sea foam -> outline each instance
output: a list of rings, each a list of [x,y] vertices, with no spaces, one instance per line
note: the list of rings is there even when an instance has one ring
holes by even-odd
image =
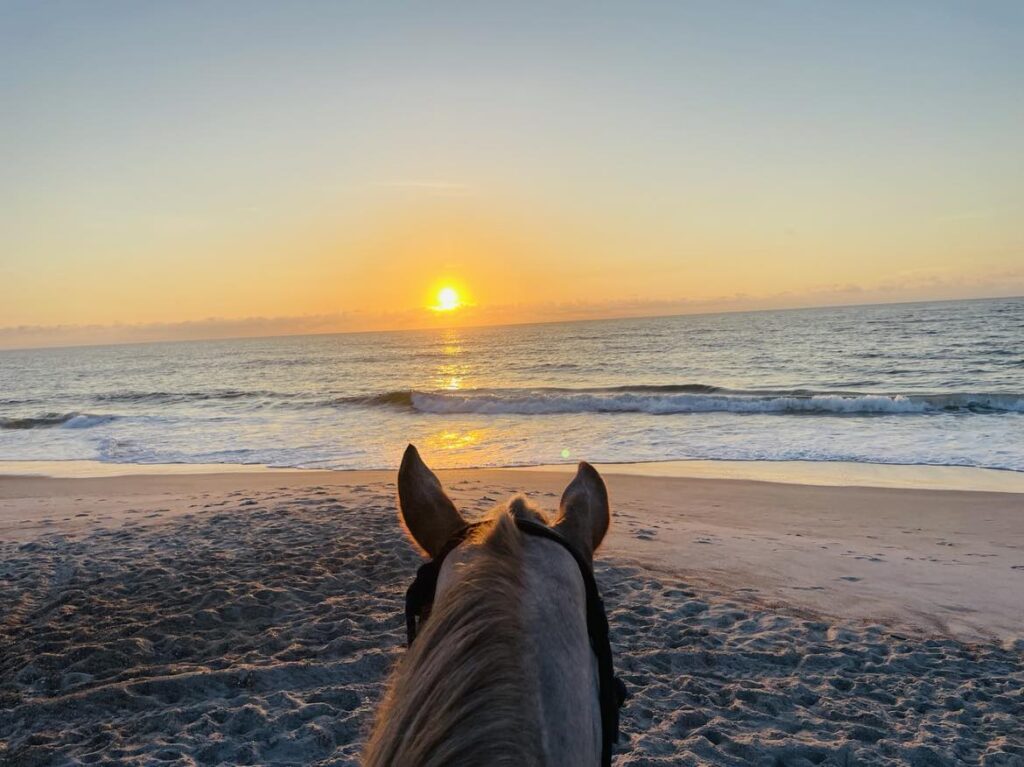
[[[849,392],[813,392],[802,390],[765,392],[733,391],[690,385],[685,387],[613,387],[601,389],[481,389],[461,391],[399,391],[341,400],[348,404],[409,408],[423,413],[446,414],[501,414],[536,415],[598,413],[645,413],[656,415],[723,412],[730,413],[833,415],[907,415],[957,412],[987,414],[1024,412],[1024,396],[1013,394],[983,393],[915,394],[872,394]],[[699,388],[704,392],[690,391]]]

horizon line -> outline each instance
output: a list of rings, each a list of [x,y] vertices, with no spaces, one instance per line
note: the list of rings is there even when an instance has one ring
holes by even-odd
[[[942,298],[905,301],[876,301],[864,303],[820,304],[800,306],[748,309],[726,309],[714,311],[701,311],[645,314],[641,315],[623,314],[599,317],[521,322],[506,322],[466,325],[430,326],[270,334],[262,335],[232,335],[203,338],[161,339],[98,343],[80,343],[17,347],[0,347],[0,353],[13,352],[152,345],[274,339],[386,333],[418,333],[429,331],[457,329],[464,330],[588,323],[622,320],[643,320],[724,315],[729,314],[752,314],[866,307],[1024,299],[1024,294],[979,296],[967,298]],[[248,317],[232,319],[211,317],[201,320],[183,321],[176,323],[144,323],[122,327],[140,327],[197,323],[213,321],[241,322],[259,319],[275,320],[322,316],[318,315],[295,315],[268,318]],[[118,324],[79,327],[117,328]],[[0,332],[16,329],[20,326],[0,327]],[[77,326],[52,326],[34,326],[41,329]]]

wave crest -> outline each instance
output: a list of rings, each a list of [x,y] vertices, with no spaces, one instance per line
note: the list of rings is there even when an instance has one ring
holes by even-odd
[[[114,420],[117,416],[109,415],[99,415],[75,412],[67,413],[48,413],[31,417],[6,417],[0,418],[0,429],[23,430],[58,427],[71,428],[89,428]]]
[[[1024,413],[1024,396],[1015,394],[956,393],[946,394],[873,394],[849,392],[817,392],[809,390],[746,392],[699,385],[616,387],[598,389],[481,389],[453,392],[408,390],[335,400],[334,404],[394,407],[435,414],[489,414],[538,415],[598,413],[645,413],[655,415],[725,412],[746,414],[843,415],[883,415],[957,413]]]

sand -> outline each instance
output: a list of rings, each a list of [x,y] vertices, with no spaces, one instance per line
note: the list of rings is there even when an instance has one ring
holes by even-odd
[[[618,666],[633,695],[624,711],[617,765],[1024,765],[1024,495],[861,487],[822,487],[748,481],[608,475],[616,522],[595,568],[608,605]],[[0,764],[356,764],[360,742],[404,638],[401,597],[419,560],[395,525],[393,473],[266,472],[83,479],[0,478]],[[539,504],[553,506],[567,478],[558,472],[444,471],[442,477],[463,509],[480,511],[517,489],[527,489]]]

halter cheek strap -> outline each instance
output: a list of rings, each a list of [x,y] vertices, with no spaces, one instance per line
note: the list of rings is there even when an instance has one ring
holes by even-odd
[[[412,584],[407,589],[405,603],[405,611],[407,638],[407,646],[411,646],[418,633],[418,625],[428,618],[433,603],[440,569],[449,553],[464,541],[469,532],[478,525],[474,524],[465,526],[454,535],[434,558],[421,565]]]
[[[534,521],[516,518],[515,523],[522,532],[554,541],[563,547],[577,563],[585,585],[587,629],[591,647],[596,657],[599,676],[599,700],[602,724],[602,767],[610,767],[612,745],[619,740],[619,709],[628,697],[625,685],[614,673],[606,612],[589,563],[561,534],[546,525]],[[405,609],[407,636],[407,644],[411,646],[417,635],[419,626],[428,618],[434,599],[439,572],[446,557],[464,541],[476,524],[465,526],[455,534],[433,559],[420,566],[414,581],[407,591]]]

